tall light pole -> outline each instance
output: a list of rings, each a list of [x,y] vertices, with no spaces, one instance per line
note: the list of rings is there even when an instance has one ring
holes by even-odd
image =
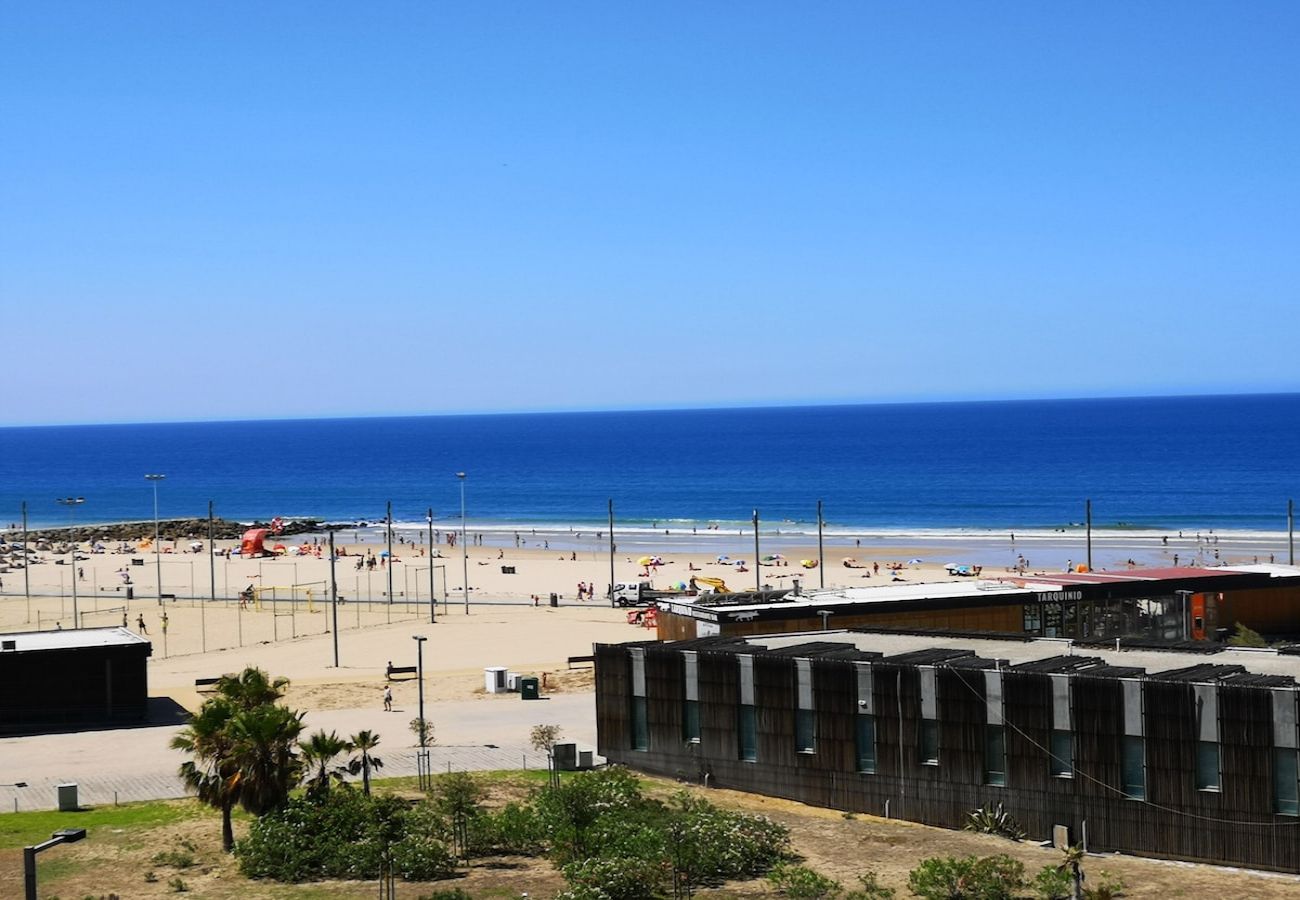
[[[823,532],[824,521],[823,516],[823,501],[819,499],[817,503],[818,547],[818,563],[820,583],[820,587],[825,588],[825,572],[824,555]]]
[[[1092,529],[1091,500],[1087,498],[1085,506],[1086,532],[1086,563],[1089,574],[1093,571],[1092,556]]]
[[[756,592],[761,591],[761,567],[759,553],[759,517],[757,509],[753,510],[753,518],[755,554],[754,564],[756,584]]]
[[[162,474],[147,474],[143,477],[152,483],[153,489],[155,535],[154,539],[157,585],[157,595],[158,605],[163,605],[161,572],[159,514],[158,499],[158,483],[167,477]]]
[[[424,723],[424,692],[423,669],[423,644],[428,638],[419,634],[411,636],[417,643],[417,670],[419,719]],[[424,727],[419,730],[420,748],[425,749],[427,731]]]
[[[461,513],[461,540],[464,584],[463,586],[465,611],[468,615],[470,611],[469,602],[469,594],[466,537],[466,520],[465,481],[468,473],[462,471],[455,473],[460,483]]]
[[[336,575],[336,559],[334,535],[333,528],[328,533],[329,543],[330,577],[330,591],[332,620],[334,667],[338,669],[339,663],[338,621],[337,608],[338,599]]]
[[[214,502],[210,500],[208,506],[208,534],[210,581],[210,600],[214,602],[216,597],[215,580]],[[201,642],[202,651],[206,653],[206,635],[204,606],[200,604],[201,620]]]
[[[393,601],[393,551],[392,547],[393,535],[392,502],[387,500],[386,515],[387,561],[387,585],[388,603],[390,607],[389,620],[391,622],[391,605]]]
[[[438,594],[433,593],[433,507],[429,506],[429,622],[430,626],[437,621],[438,611]]]
[[[76,543],[73,532],[75,513],[76,508],[86,502],[84,497],[69,498],[57,498],[57,502],[67,507],[69,511],[69,541],[71,549],[71,571],[72,593],[74,619],[73,628],[80,628],[80,622],[78,613]]]
[[[27,524],[27,501],[22,501],[23,554],[23,565],[26,606],[26,621],[30,623],[30,566]]]
[[[609,536],[609,555],[610,577],[609,587],[610,603],[611,607],[615,606],[614,594],[615,576],[615,561],[614,557],[615,551],[614,524],[614,505],[611,497],[608,502]]]

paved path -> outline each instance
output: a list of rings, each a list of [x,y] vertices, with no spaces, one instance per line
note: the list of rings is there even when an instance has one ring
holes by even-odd
[[[20,810],[52,809],[57,807],[56,784],[76,781],[82,806],[186,796],[184,787],[175,772],[184,755],[167,746],[181,726],[165,726],[18,737],[0,739],[0,778],[10,783],[0,787],[0,812],[12,812],[16,799]],[[545,758],[526,745],[529,729],[536,724],[560,724],[563,740],[577,743],[580,749],[593,749],[595,738],[593,694],[557,695],[545,701],[523,702],[515,695],[427,704],[426,715],[435,724],[437,744],[429,749],[432,771],[479,771],[543,767]],[[416,752],[407,724],[418,713],[411,709],[397,709],[392,713],[368,709],[311,711],[305,719],[308,730],[335,730],[343,736],[368,728],[382,737],[376,754],[385,762],[379,777],[417,775]],[[25,789],[10,786],[18,781],[27,782]]]

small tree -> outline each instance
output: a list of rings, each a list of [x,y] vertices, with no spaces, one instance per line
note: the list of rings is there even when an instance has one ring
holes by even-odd
[[[417,746],[424,747],[432,746],[435,742],[434,731],[434,726],[429,720],[418,717],[410,721],[409,728],[416,738]]]
[[[783,863],[774,867],[768,875],[768,879],[783,896],[796,900],[830,900],[842,893],[842,886],[831,878],[824,876],[812,869],[804,866]]]
[[[468,862],[470,850],[469,830],[471,820],[481,813],[481,804],[485,794],[484,790],[472,776],[464,772],[454,772],[438,777],[433,790],[434,803],[439,812],[446,816],[451,827],[453,844],[457,857]]]
[[[530,744],[536,751],[545,753],[548,761],[548,773],[552,784],[558,783],[558,773],[554,764],[553,749],[562,732],[560,726],[552,724],[552,725],[534,725],[530,734]]]
[[[1082,862],[1085,856],[1085,852],[1081,845],[1073,845],[1064,849],[1064,858],[1059,868],[1070,875],[1071,883],[1071,900],[1082,900],[1083,894],[1083,884],[1085,877],[1082,866]]]
[[[1269,646],[1261,634],[1239,622],[1235,623],[1236,633],[1228,639],[1228,644],[1232,646],[1255,648],[1265,648]]]

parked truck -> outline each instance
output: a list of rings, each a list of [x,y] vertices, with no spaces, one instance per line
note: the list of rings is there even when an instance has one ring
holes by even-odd
[[[611,606],[622,607],[648,606],[659,600],[678,598],[689,596],[694,592],[674,590],[656,590],[648,580],[638,582],[619,582],[614,584],[610,593],[611,599]]]

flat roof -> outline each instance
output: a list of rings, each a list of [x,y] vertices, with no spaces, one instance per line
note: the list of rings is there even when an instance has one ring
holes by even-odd
[[[980,580],[960,582],[939,582],[893,583],[876,586],[816,589],[798,595],[786,594],[782,599],[771,602],[734,604],[725,601],[726,595],[704,595],[676,600],[660,601],[661,606],[678,606],[712,608],[723,607],[729,612],[807,608],[813,606],[833,608],[838,605],[961,598],[990,594],[1003,595],[1034,595],[1033,590],[1005,582]],[[700,600],[713,599],[712,603]]]
[[[818,631],[794,634],[751,635],[719,644],[718,649],[744,654],[747,647],[775,652],[815,641],[818,647],[833,643],[835,648],[809,652],[811,658],[847,650],[883,655],[879,662],[890,662],[889,657],[940,650],[962,651],[987,660],[998,660],[1001,667],[1011,667],[1067,657],[1077,657],[1081,661],[1094,659],[1109,667],[1144,669],[1146,675],[1154,677],[1191,668],[1239,667],[1249,674],[1300,680],[1300,655],[1272,649],[1237,648],[1219,644],[1202,644],[1195,649],[1135,647],[1115,650],[1113,646],[1067,639],[1033,638],[1029,640],[991,636],[967,637],[905,633]],[[1088,668],[1073,669],[1077,674],[1088,674]],[[684,650],[691,642],[682,642]],[[1213,677],[1196,680],[1214,681]]]
[[[150,645],[149,641],[123,627],[109,627],[10,633],[0,634],[4,647],[12,640],[15,646],[11,649],[0,650],[0,653],[27,652],[53,650],[82,649],[113,646]]]

